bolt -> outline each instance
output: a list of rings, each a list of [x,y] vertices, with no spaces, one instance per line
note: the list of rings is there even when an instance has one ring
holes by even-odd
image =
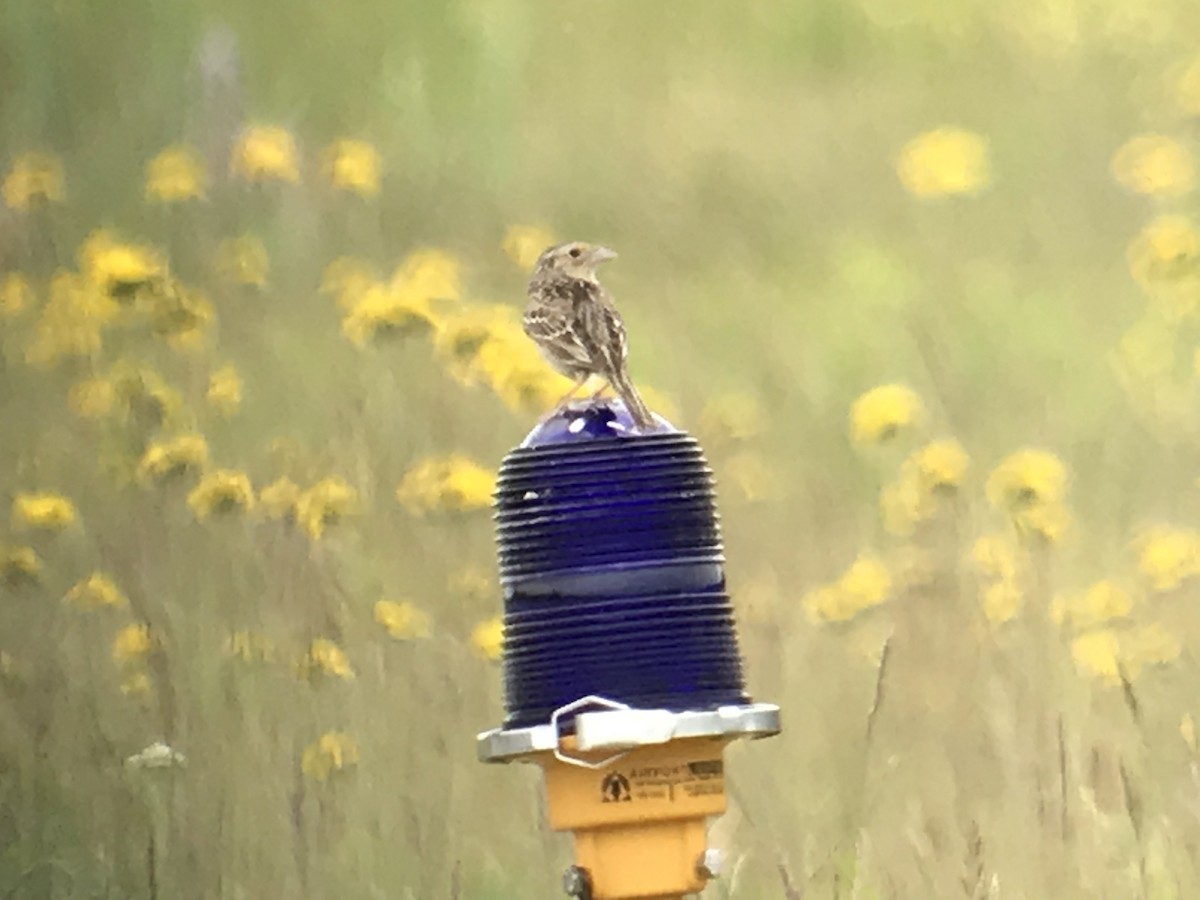
[[[700,876],[707,879],[715,879],[719,877],[723,860],[721,850],[711,848],[705,850],[697,862],[697,871]]]
[[[591,881],[586,869],[573,864],[564,871],[562,883],[564,892],[569,896],[583,900],[591,900]]]

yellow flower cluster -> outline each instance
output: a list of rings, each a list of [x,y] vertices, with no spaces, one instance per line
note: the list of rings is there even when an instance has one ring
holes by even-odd
[[[1180,657],[1183,648],[1177,638],[1158,622],[1125,631],[1101,629],[1086,632],[1075,638],[1071,645],[1072,657],[1076,667],[1081,673],[1110,686],[1116,686],[1125,681],[1132,681],[1145,668],[1169,664]]]
[[[897,164],[897,171],[903,187],[918,198],[927,199],[947,196],[976,194],[990,183],[991,175],[987,141],[979,134],[959,128],[945,126],[916,136],[902,149]]]
[[[154,370],[140,364],[122,359],[112,366],[106,378],[91,379],[74,386],[70,400],[74,411],[83,417],[94,418],[105,416],[114,409],[120,421],[144,431],[150,431],[174,422],[182,408],[182,400],[178,392],[173,388]]]
[[[349,139],[340,139],[328,146],[322,153],[322,172],[333,187],[367,198],[374,197],[379,193],[382,167],[379,153],[373,145],[363,140]]]
[[[243,382],[232,363],[221,366],[211,375],[205,397],[206,403],[223,417],[231,417],[237,413],[243,401]]]
[[[472,646],[479,655],[490,661],[498,661],[503,656],[504,646],[504,626],[502,617],[496,616],[480,623],[473,629],[470,640]]]
[[[882,489],[880,499],[881,514],[885,527],[891,532],[898,535],[910,535],[914,528],[934,516],[945,499],[953,497],[961,487],[969,464],[969,456],[958,440],[946,439],[932,442],[913,452],[902,464],[898,479]]]
[[[302,755],[301,766],[303,773],[317,782],[323,782],[330,778],[334,773],[343,771],[354,766],[360,760],[360,752],[356,741],[347,733],[330,731],[322,735],[317,741],[305,748]]]
[[[128,606],[128,601],[111,576],[103,572],[96,571],[73,586],[64,596],[63,601],[82,610],[94,610],[104,608],[122,609]]]
[[[2,191],[5,204],[13,210],[27,211],[40,204],[65,202],[65,178],[61,160],[52,154],[31,152],[16,157],[3,182]]]
[[[187,473],[203,469],[209,459],[209,451],[207,441],[200,434],[185,434],[152,443],[146,450],[138,466],[138,475],[144,481],[150,482],[154,481],[161,482],[177,478]]]
[[[374,604],[374,619],[386,630],[390,637],[397,640],[406,640],[429,637],[432,632],[430,616],[408,601],[399,602],[382,599]]]
[[[1105,579],[1096,582],[1080,593],[1055,597],[1050,608],[1051,619],[1059,626],[1077,631],[1083,631],[1129,617],[1134,608],[1135,600],[1131,592],[1113,581]]]
[[[60,532],[75,523],[78,517],[77,509],[72,502],[62,495],[51,492],[20,492],[14,497],[11,513],[12,528],[18,531],[41,531],[51,533]]]
[[[14,318],[20,315],[27,309],[35,305],[36,299],[33,288],[28,278],[19,273],[13,272],[0,279],[0,319]]]
[[[435,317],[427,296],[401,289],[394,284],[376,283],[365,289],[358,295],[342,323],[342,333],[357,346],[363,347],[379,336],[399,337],[428,333],[435,327]]]
[[[141,664],[149,654],[153,645],[151,632],[147,624],[140,623],[133,623],[122,628],[115,637],[112,646],[112,659],[120,666],[131,666]]]
[[[532,271],[541,253],[556,243],[554,235],[544,227],[533,225],[512,225],[507,229],[501,246],[511,260],[524,271]]]
[[[245,473],[237,470],[221,469],[206,474],[188,495],[186,503],[199,521],[204,521],[215,515],[227,515],[237,512],[247,512],[253,509],[255,504],[255,495],[249,476]]]
[[[48,299],[41,311],[25,353],[26,362],[35,367],[49,367],[68,357],[89,357],[98,353],[102,345],[104,331],[119,313],[119,306],[107,293],[92,280],[76,273],[61,271],[51,279]]]
[[[1200,533],[1193,529],[1182,529],[1167,525],[1159,525],[1148,529],[1134,540],[1134,548],[1138,555],[1138,566],[1152,590],[1158,592],[1172,591],[1200,574]]]
[[[837,581],[817,587],[802,598],[802,605],[810,620],[816,623],[835,623],[849,621],[865,611],[882,605],[889,599],[892,589],[892,577],[886,565],[877,557],[864,554],[859,556]]]
[[[103,291],[111,296],[122,298],[129,298],[141,287],[164,277],[167,269],[165,258],[156,250],[147,246],[124,241],[111,231],[101,229],[91,233],[85,240],[79,250],[80,271]]]
[[[260,491],[259,500],[263,511],[269,520],[294,520],[296,511],[296,505],[302,493],[300,487],[288,477],[282,476]]]
[[[1131,242],[1127,251],[1127,260],[1131,273],[1142,284],[1148,287],[1171,286],[1186,282],[1191,283],[1200,273],[1200,232],[1190,218],[1182,215],[1164,215],[1151,220]]]
[[[1007,514],[1022,535],[1040,538],[1049,543],[1055,543],[1061,539],[1070,525],[1070,517],[1065,506],[1067,479],[1066,468],[1055,455],[1036,449],[1024,449],[1014,453],[1000,463],[989,476],[986,487],[987,497],[994,507]]]
[[[253,126],[244,130],[233,147],[230,168],[233,175],[253,184],[259,184],[275,181],[294,183],[299,180],[299,157],[294,138],[287,130],[277,126]]]
[[[354,680],[356,676],[345,654],[335,641],[325,638],[317,638],[312,641],[308,652],[301,662],[300,671],[302,677],[309,678],[316,676],[323,676],[348,681]]]
[[[8,546],[0,545],[0,580],[5,586],[14,588],[36,584],[40,580],[43,569],[43,563],[33,548],[26,546]]]
[[[980,601],[985,616],[992,625],[1002,625],[1016,617],[1024,606],[1024,595],[1021,589],[1019,577],[1023,569],[1023,562],[1020,549],[1006,536],[998,534],[990,534],[979,537],[973,546],[971,556],[983,577]]]
[[[351,309],[362,295],[380,280],[377,268],[365,259],[349,256],[342,256],[331,261],[324,269],[320,286],[320,292],[335,297],[338,307],[346,310]]]
[[[295,501],[294,514],[297,523],[315,540],[320,539],[328,527],[357,512],[359,505],[359,493],[343,479],[336,475],[323,479],[299,494]],[[287,491],[286,486],[278,486],[280,496]]]
[[[1160,134],[1143,134],[1134,137],[1117,150],[1111,162],[1112,173],[1118,182],[1131,191],[1139,194],[1169,196],[1181,195],[1191,190],[1195,183],[1194,165],[1190,152],[1178,141]]]
[[[419,463],[406,474],[396,492],[397,500],[411,513],[419,516],[435,510],[454,512],[466,512],[490,507],[495,484],[495,474],[462,455],[453,454],[446,457],[429,458]]]
[[[205,164],[197,151],[192,147],[182,144],[175,144],[164,149],[146,165],[145,196],[148,201],[169,204],[179,203],[188,200],[202,198],[206,193],[208,178]]]
[[[850,417],[850,431],[852,440],[859,445],[881,444],[888,442],[904,430],[920,422],[924,415],[924,408],[919,396],[908,387],[900,384],[887,384],[872,389],[856,399],[851,408]]]

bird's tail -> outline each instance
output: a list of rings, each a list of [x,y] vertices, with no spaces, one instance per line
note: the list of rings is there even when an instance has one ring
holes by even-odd
[[[611,381],[614,388],[624,402],[632,417],[636,426],[641,430],[655,428],[656,423],[651,413],[623,365],[614,375]]]

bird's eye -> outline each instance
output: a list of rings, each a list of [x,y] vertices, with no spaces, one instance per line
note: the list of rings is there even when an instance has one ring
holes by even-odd
[[[569,251],[569,255],[573,258],[579,258],[582,252],[580,248],[574,247]]]

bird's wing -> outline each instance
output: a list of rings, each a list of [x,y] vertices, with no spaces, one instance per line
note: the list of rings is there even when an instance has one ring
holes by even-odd
[[[541,287],[526,310],[523,319],[523,327],[526,334],[539,344],[552,347],[559,353],[575,359],[583,368],[592,368],[595,364],[594,356],[588,344],[582,340],[578,331],[579,307],[586,293],[582,282],[566,281]]]
[[[594,348],[596,368],[609,375],[623,371],[627,358],[627,334],[621,317],[607,292],[597,286],[590,301],[581,307],[580,313],[581,329],[584,333],[580,338],[589,346]]]

